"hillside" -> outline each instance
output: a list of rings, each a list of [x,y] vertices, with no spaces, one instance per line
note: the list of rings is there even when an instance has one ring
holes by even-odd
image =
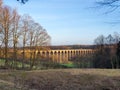
[[[102,69],[55,69],[53,70],[46,70],[28,71],[7,71],[0,71],[0,90],[120,90],[120,70]]]

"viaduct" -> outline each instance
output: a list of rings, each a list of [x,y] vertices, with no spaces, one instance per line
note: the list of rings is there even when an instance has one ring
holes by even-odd
[[[94,53],[96,51],[93,49],[67,49],[69,50],[65,49],[67,50],[45,50],[37,51],[36,53],[44,58],[46,58],[53,61],[53,62],[62,63],[68,62],[70,59],[76,56],[86,56]]]

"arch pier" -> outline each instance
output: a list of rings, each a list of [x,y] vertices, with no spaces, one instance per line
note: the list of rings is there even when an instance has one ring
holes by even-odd
[[[76,56],[83,56],[93,54],[95,51],[92,49],[71,49],[67,50],[48,50],[44,51],[46,50],[42,50],[38,52],[36,52],[40,54],[40,56],[43,56],[45,58],[51,59],[53,62],[62,63],[68,62],[70,59]]]

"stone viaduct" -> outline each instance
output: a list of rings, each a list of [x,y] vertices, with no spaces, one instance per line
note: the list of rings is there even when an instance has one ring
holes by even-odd
[[[83,56],[92,54],[96,51],[92,49],[67,49],[69,50],[65,49],[67,50],[45,50],[37,51],[38,55],[43,56],[41,57],[46,58],[53,61],[54,62],[63,63],[67,62],[72,58],[76,56]]]

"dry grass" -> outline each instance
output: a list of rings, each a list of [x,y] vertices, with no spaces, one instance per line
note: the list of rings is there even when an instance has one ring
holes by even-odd
[[[2,82],[0,82],[0,90],[8,90],[6,87],[10,88],[8,89],[11,90],[13,90],[14,87],[14,90],[49,90],[120,90],[120,71],[119,69],[115,70],[109,69],[55,69],[53,70],[44,70],[28,71],[22,72],[24,71],[1,71],[0,76],[0,80],[2,80]],[[13,85],[10,85],[11,84]],[[5,86],[5,89],[4,87]],[[2,89],[1,88],[2,86]]]

